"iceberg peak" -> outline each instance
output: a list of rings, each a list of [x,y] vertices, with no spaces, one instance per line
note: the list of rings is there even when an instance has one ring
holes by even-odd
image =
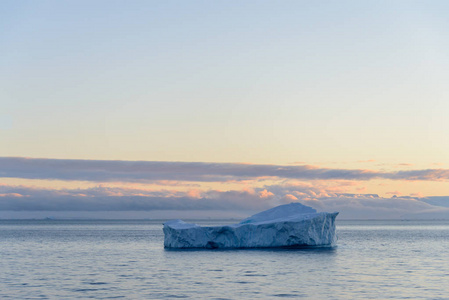
[[[299,216],[297,215],[316,213],[316,210],[308,206],[298,203],[293,202],[293,203],[281,205],[256,214],[241,221],[240,224],[267,222],[275,221],[279,219],[289,219]]]

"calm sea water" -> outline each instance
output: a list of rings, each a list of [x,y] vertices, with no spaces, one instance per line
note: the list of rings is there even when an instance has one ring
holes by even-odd
[[[162,222],[148,221],[103,221],[9,220],[0,222],[0,299],[48,299],[81,298],[110,299],[114,298],[137,299],[167,299],[180,298],[203,299],[266,299],[286,298],[331,299],[449,299],[449,221],[337,221],[338,247],[331,249],[294,250],[230,250],[168,251],[163,248]],[[214,222],[201,222],[204,226]]]

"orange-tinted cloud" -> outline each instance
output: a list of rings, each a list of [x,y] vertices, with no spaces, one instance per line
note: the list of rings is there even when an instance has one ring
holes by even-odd
[[[82,189],[61,189],[57,190],[19,186],[0,186],[0,211],[118,211],[140,211],[171,210],[184,211],[188,216],[188,211],[233,211],[238,212],[263,210],[284,203],[293,202],[300,202],[322,211],[340,211],[343,218],[395,218],[409,216],[430,216],[435,213],[440,217],[449,216],[449,197],[401,197],[384,198],[374,194],[364,194],[334,193],[327,191],[324,185],[318,187],[308,183],[297,183],[293,184],[266,186],[262,188],[226,191],[210,190],[192,190],[183,192],[172,190],[144,190],[121,188],[109,188],[101,187]]]
[[[403,194],[399,191],[392,191],[390,192],[386,192],[386,194],[391,195],[401,195]]]

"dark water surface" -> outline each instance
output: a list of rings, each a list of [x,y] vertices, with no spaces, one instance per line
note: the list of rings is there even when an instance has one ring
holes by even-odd
[[[449,221],[337,221],[338,247],[332,249],[292,250],[254,250],[166,251],[163,247],[162,222],[156,221],[40,220],[0,220],[0,299],[67,299],[80,298],[111,299],[115,298],[136,299],[169,299],[180,298],[203,299],[270,299],[285,298],[332,299],[449,299]],[[204,225],[214,223],[209,221],[200,223]]]

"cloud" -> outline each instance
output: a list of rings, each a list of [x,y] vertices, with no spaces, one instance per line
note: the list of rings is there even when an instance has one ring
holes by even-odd
[[[402,219],[419,218],[425,216],[425,218],[449,218],[449,208],[429,204],[419,198],[403,197],[386,198],[375,195],[341,195],[337,197],[329,197],[313,200],[307,200],[301,202],[307,205],[323,211],[339,211],[341,219]]]
[[[340,219],[387,219],[410,218],[449,218],[449,197],[428,197],[424,198],[410,197],[398,197],[386,198],[373,194],[358,194],[338,193],[339,188],[331,186],[318,186],[307,183],[297,184],[275,185],[260,188],[225,191],[211,190],[201,190],[179,191],[166,189],[161,190],[134,189],[118,187],[100,187],[81,189],[55,189],[0,185],[0,211],[25,212],[33,211],[38,212],[93,212],[97,211],[126,212],[182,211],[184,216],[189,216],[191,211],[204,211],[203,216],[208,216],[210,211],[218,211],[239,216],[244,212],[255,212],[270,208],[280,204],[295,202],[299,202],[315,208],[319,211],[340,211]]]
[[[429,197],[425,197],[421,200],[429,204],[437,206],[448,207],[449,209],[449,196],[433,196]]]
[[[422,197],[394,196],[390,198],[382,197],[376,194],[356,194],[342,193],[343,187],[339,186],[313,184],[309,183],[292,184],[265,186],[264,191],[272,193],[274,195],[272,200],[276,200],[280,204],[296,201],[312,207],[320,211],[336,211],[340,212],[340,218],[345,219],[379,219],[444,218],[449,219],[449,196],[443,197]]]
[[[18,186],[5,186],[0,186],[0,211],[143,211],[168,210],[258,210],[270,207],[269,201],[271,194],[257,194],[253,190],[231,191],[203,191],[192,190],[184,192],[172,190],[147,190],[120,188],[100,187],[84,189],[48,189]]]
[[[401,195],[403,194],[399,191],[393,191],[389,192],[386,192],[387,195]]]
[[[394,172],[385,177],[386,179],[401,180],[410,180],[415,181],[413,180],[434,181],[444,181],[449,179],[449,169],[425,169],[423,170],[418,170],[402,171]]]
[[[144,161],[80,160],[52,159],[20,158],[0,157],[0,177],[31,179],[62,180],[70,180],[100,182],[152,182],[164,180],[179,181],[220,182],[267,178],[276,178],[310,180],[366,180],[377,179],[441,181],[449,179],[449,169],[441,169],[410,170],[391,172],[385,172],[362,169],[332,169],[306,165],[298,166],[232,163],[180,162]]]

